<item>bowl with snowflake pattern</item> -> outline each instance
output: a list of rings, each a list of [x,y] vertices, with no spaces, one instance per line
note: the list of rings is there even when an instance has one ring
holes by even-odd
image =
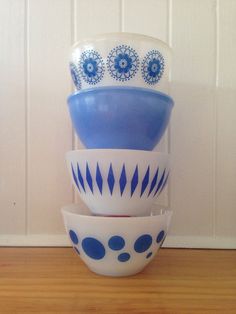
[[[72,79],[77,90],[107,86],[127,86],[147,88],[157,90],[168,94],[169,72],[169,66],[171,54],[171,50],[169,46],[161,40],[151,37],[143,35],[128,33],[112,33],[97,35],[91,38],[82,40],[73,45],[71,53],[69,66]]]

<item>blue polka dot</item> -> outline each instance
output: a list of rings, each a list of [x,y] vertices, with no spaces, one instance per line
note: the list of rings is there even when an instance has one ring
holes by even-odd
[[[136,241],[134,245],[134,250],[139,253],[145,252],[145,251],[149,249],[152,243],[152,237],[150,235],[146,234],[145,234],[141,236],[136,240]]]
[[[102,243],[96,239],[91,237],[86,237],[88,238],[83,239],[82,243],[82,247],[84,251],[89,257],[93,259],[98,260],[102,259],[105,255],[105,249]]]
[[[80,253],[78,249],[76,248],[78,247],[74,247],[74,248],[78,255],[80,255]]]
[[[147,259],[151,257],[152,256],[152,252],[149,252],[146,257]]]
[[[78,244],[79,241],[77,236],[75,232],[72,230],[71,231],[70,229],[69,234],[71,240],[74,244]]]
[[[109,249],[116,250],[120,250],[124,248],[125,244],[125,243],[124,239],[120,236],[113,236],[109,239],[108,246],[111,248]]]
[[[121,262],[125,262],[129,260],[130,258],[130,254],[128,253],[122,253],[118,256],[118,260]]]
[[[163,230],[161,231],[160,231],[157,237],[156,242],[159,243],[161,242],[164,237],[165,233]]]

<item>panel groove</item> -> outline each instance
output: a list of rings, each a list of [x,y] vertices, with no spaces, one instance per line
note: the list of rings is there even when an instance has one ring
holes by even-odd
[[[71,45],[72,45],[76,42],[77,34],[76,35],[77,27],[76,29],[77,21],[77,13],[76,0],[71,0]],[[75,150],[76,148],[76,136],[73,127],[73,125],[71,129],[72,135],[71,133],[72,143],[72,149]],[[75,189],[72,188],[72,195],[73,203],[77,202],[76,201],[76,193]],[[71,79],[71,92],[75,91],[74,90],[73,83]],[[69,72],[69,69],[68,70]]]
[[[124,0],[120,0],[120,13],[119,11],[120,17],[120,32],[124,32]]]
[[[236,174],[236,126],[235,122],[236,110],[235,104],[236,94],[236,65],[235,61],[236,49],[236,22],[235,18],[236,14],[236,2],[232,0],[225,1],[219,0],[218,20],[219,48],[218,52],[219,60],[218,64],[217,95],[217,150],[216,161],[217,165],[216,186],[216,226],[215,231],[217,236],[223,236],[236,237],[236,230],[235,226],[236,216],[236,186],[235,182]]]
[[[78,21],[78,0],[72,0],[73,5],[72,10],[73,10],[72,25],[72,45],[76,43],[79,39],[78,38],[78,33],[77,29]],[[73,149],[80,149],[81,147],[81,143],[76,134],[72,126],[72,145]],[[76,194],[73,188],[73,198],[76,203],[77,200]],[[75,89],[72,80],[71,81],[72,91],[76,90]]]
[[[72,44],[74,44],[77,39],[77,26],[76,28],[77,22],[77,1],[75,0],[71,0],[71,11],[72,9],[71,16],[71,32],[72,32],[71,36],[72,40]]]
[[[218,109],[217,92],[219,80],[219,0],[216,0],[215,5],[215,80],[214,101],[213,117],[214,123],[214,131],[212,136],[213,138],[213,160],[212,164],[213,170],[212,176],[213,194],[212,207],[213,205],[212,218],[212,229],[213,237],[217,236],[216,235],[216,221],[217,199],[217,179],[218,181],[217,174],[217,150],[218,150],[217,146],[218,122],[217,118],[218,114]]]
[[[28,41],[29,27],[28,8],[29,4],[28,1],[30,0],[25,0],[25,48],[24,46],[25,52],[25,232],[28,236],[29,232],[28,225],[29,214],[28,212],[29,210],[29,196],[28,185],[29,187],[28,180],[29,180],[28,173],[29,150],[29,132],[28,134],[29,127],[28,122],[29,124],[29,45]]]
[[[172,0],[168,0],[168,17],[167,25],[168,29],[167,34],[167,40],[168,44],[172,49],[172,13],[173,15],[172,8]],[[170,156],[171,158],[171,119],[167,130],[167,149]],[[168,207],[172,208],[171,207],[171,174],[170,172],[169,180],[167,186],[167,201]],[[169,74],[169,93],[171,96],[171,89],[172,73],[171,68],[173,67],[170,67]]]

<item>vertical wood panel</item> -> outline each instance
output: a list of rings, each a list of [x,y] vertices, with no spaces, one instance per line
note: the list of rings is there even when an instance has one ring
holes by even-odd
[[[217,100],[217,105],[218,113],[217,118],[218,122],[217,141],[217,191],[216,234],[220,236],[236,237],[236,172],[236,64],[235,60],[236,56],[236,2],[231,0],[219,1],[219,74]]]
[[[175,0],[173,4],[172,32],[174,56],[172,74],[172,94],[175,100],[175,106],[172,117],[171,138],[172,167],[171,188],[171,206],[174,211],[171,233],[181,235],[213,235],[214,187],[213,183],[214,177],[214,104],[215,68],[215,1]]]
[[[56,233],[64,231],[60,210],[60,207],[72,201],[72,191],[68,173],[65,164],[65,155],[66,151],[70,150],[72,145],[72,137],[71,124],[67,108],[66,99],[70,92],[70,82],[68,66],[69,50],[71,42],[71,2],[66,0],[55,1],[57,0],[46,1],[29,0],[29,58],[29,114],[29,145],[28,154],[29,192],[28,207],[29,211],[28,222],[29,233]]]
[[[130,0],[123,2],[124,6],[123,5],[122,31],[129,32],[138,33],[158,38],[168,43],[168,0],[148,0],[144,1],[140,0]],[[155,147],[154,151],[155,150],[163,152],[168,152],[168,135],[166,131],[159,144]],[[168,191],[166,188],[157,200],[158,204],[168,205]]]
[[[123,31],[138,33],[146,35],[155,37],[167,42],[168,36],[168,4],[167,0],[144,0],[146,1],[138,0],[129,0],[127,1],[123,1],[124,4],[123,9],[123,21],[122,25]]]
[[[120,23],[120,0],[75,0],[75,18],[76,16],[75,25],[75,39],[76,41],[99,33],[118,32]]]
[[[25,59],[24,55],[25,35],[25,16],[24,7],[25,5],[23,0],[6,0],[0,2],[0,91],[0,218],[0,234],[7,234],[12,233],[17,234],[25,232]]]
[[[219,239],[236,238],[236,195],[235,191],[236,165],[236,65],[235,61],[236,49],[236,2],[232,0],[145,0],[40,0],[1,0],[0,5],[0,182],[0,234],[24,234],[27,230],[29,239],[32,234],[53,234],[64,233],[60,211],[60,207],[72,201],[72,189],[65,163],[65,152],[73,148],[71,121],[67,110],[66,99],[71,91],[71,82],[68,69],[68,60],[71,44],[75,41],[99,33],[123,31],[147,34],[168,41],[168,26],[172,26],[173,61],[171,94],[175,101],[171,122],[170,139],[170,147],[172,158],[172,167],[170,204],[174,212],[170,235],[192,237],[193,241],[198,236],[217,240],[214,236],[214,230]],[[167,133],[156,149],[162,151],[168,151],[168,139]],[[216,42],[216,5],[219,1],[219,5],[218,46]],[[172,19],[168,20],[168,4],[172,3]],[[167,191],[158,202],[168,204]],[[216,216],[214,216],[214,207],[216,203]],[[215,95],[215,81],[217,85],[217,90]]]

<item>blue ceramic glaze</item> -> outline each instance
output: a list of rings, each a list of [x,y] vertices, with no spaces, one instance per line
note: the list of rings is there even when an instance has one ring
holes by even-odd
[[[86,148],[101,148],[124,149],[152,150],[160,140],[168,124],[174,102],[169,96],[159,92],[141,88],[129,87],[119,87],[104,87],[84,90],[71,95],[68,99],[69,110],[73,125],[78,135]]]

